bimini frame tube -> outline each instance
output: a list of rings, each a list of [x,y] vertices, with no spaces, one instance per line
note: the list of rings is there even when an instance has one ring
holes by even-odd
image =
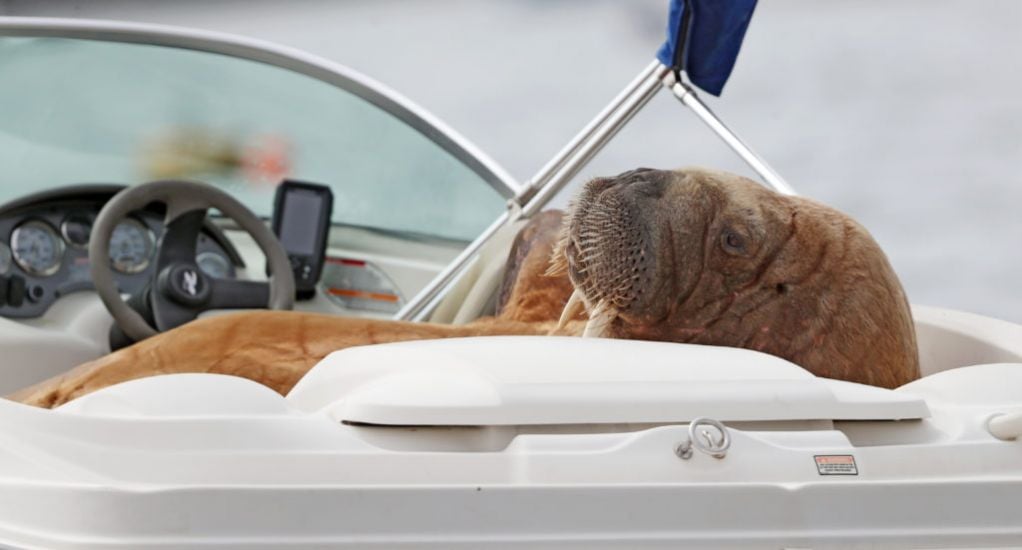
[[[615,109],[606,109],[607,115],[601,125],[593,128],[587,139],[579,143],[571,156],[564,161],[559,169],[535,193],[526,203],[522,204],[522,217],[528,218],[538,212],[550,202],[578,173],[656,94],[660,90],[663,79],[669,76],[670,69],[655,62],[656,68],[644,79],[638,79],[638,85],[627,96],[615,98]]]
[[[566,162],[575,155],[579,148],[591,139],[595,131],[605,124],[608,119],[618,110],[619,106],[626,102],[639,88],[643,86],[661,65],[656,60],[648,66],[564,147],[525,184],[516,202],[520,205],[529,201],[539,189],[543,188]]]
[[[797,194],[789,184],[719,119],[701,100],[690,85],[678,80],[673,73],[669,73],[664,79],[664,85],[669,88],[682,104],[688,107],[744,161],[760,176],[769,187],[782,194],[789,195]]]
[[[756,172],[768,186],[783,194],[796,195],[794,189],[762,159],[738,138],[698,97],[691,87],[677,79],[669,67],[655,61],[647,67],[591,121],[509,201],[509,210],[503,214],[469,245],[436,277],[395,315],[396,320],[424,321],[459,277],[464,269],[484,244],[506,224],[530,217],[547,205],[575,176],[652,98],[661,87],[667,87]]]
[[[482,246],[504,225],[531,216],[543,208],[631,119],[660,90],[664,78],[668,76],[669,70],[658,62],[652,62],[591,121],[509,201],[509,211],[504,213],[467,247],[436,277],[394,316],[399,320],[424,321]]]

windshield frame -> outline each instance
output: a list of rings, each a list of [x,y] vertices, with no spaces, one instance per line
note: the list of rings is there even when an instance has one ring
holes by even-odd
[[[16,17],[0,17],[0,36],[70,38],[151,45],[213,53],[266,64],[300,74],[333,86],[356,96],[392,115],[437,145],[476,174],[504,199],[512,199],[522,186],[495,161],[454,130],[420,106],[386,86],[344,65],[292,48],[260,40],[225,33],[146,23],[54,18]]]

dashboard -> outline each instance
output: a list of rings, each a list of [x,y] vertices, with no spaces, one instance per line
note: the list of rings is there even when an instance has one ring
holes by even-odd
[[[74,366],[110,353],[116,342],[111,315],[93,288],[87,244],[98,212],[125,186],[104,184],[63,186],[0,204],[0,349],[4,350],[0,370],[0,396],[67,371]],[[295,303],[296,310],[333,315],[387,319],[402,306],[405,296],[418,292],[458,255],[467,243],[400,235],[352,225],[333,224],[329,236],[326,263],[314,298]],[[155,203],[130,214],[111,236],[109,269],[122,293],[135,296],[154,280],[156,257],[164,231],[165,206]],[[251,235],[219,219],[206,218],[196,242],[196,261],[205,272],[217,277],[263,280],[265,256]]]
[[[115,185],[79,185],[42,192],[0,206],[0,318],[31,318],[40,316],[60,297],[74,292],[93,289],[87,248],[93,222],[104,204],[124,186]],[[154,204],[145,209],[134,212],[119,222],[111,236],[109,261],[119,289],[123,294],[136,295],[152,280],[157,246],[163,231],[163,205]],[[197,240],[196,263],[205,273],[217,278],[234,278],[236,268],[245,267],[236,250],[215,225],[207,220]]]

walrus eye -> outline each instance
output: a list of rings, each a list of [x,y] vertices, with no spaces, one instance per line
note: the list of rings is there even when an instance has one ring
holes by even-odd
[[[722,246],[726,252],[733,254],[743,254],[746,252],[745,247],[745,239],[738,233],[728,230],[723,233],[721,239]]]

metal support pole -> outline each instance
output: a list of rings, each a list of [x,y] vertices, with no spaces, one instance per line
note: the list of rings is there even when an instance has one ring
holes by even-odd
[[[478,237],[470,244],[446,267],[417,294],[398,311],[394,318],[398,320],[413,321],[423,321],[428,317],[445,288],[456,279],[461,270],[465,267],[483,245],[501,228],[511,219],[511,211],[505,211]]]
[[[662,80],[671,72],[668,68],[662,65],[636,87],[632,94],[622,100],[608,117],[603,125],[595,129],[587,140],[579,146],[575,152],[548,181],[522,208],[522,216],[528,218],[541,210],[561,190],[569,183],[572,179],[655,95],[662,86]]]
[[[669,74],[669,69],[655,61],[648,66],[589,123],[550,161],[540,170],[510,203],[510,210],[506,212],[485,230],[483,234],[470,244],[439,274],[395,315],[395,319],[418,321],[425,320],[460,273],[483,245],[504,225],[535,214],[553,198],[603,146],[611,140],[620,130],[661,88],[663,79]]]
[[[797,195],[793,188],[759,156],[754,152],[711,111],[698,97],[692,88],[676,79],[672,73],[664,79],[664,83],[683,104],[688,107],[759,175],[769,187],[782,194],[789,195]]]
[[[534,193],[545,186],[566,161],[576,153],[581,145],[591,139],[594,132],[606,123],[607,119],[642,86],[647,83],[649,79],[661,66],[658,61],[654,61],[637,76],[560,151],[537,172],[526,184],[516,198],[516,202],[521,205],[529,201]]]

